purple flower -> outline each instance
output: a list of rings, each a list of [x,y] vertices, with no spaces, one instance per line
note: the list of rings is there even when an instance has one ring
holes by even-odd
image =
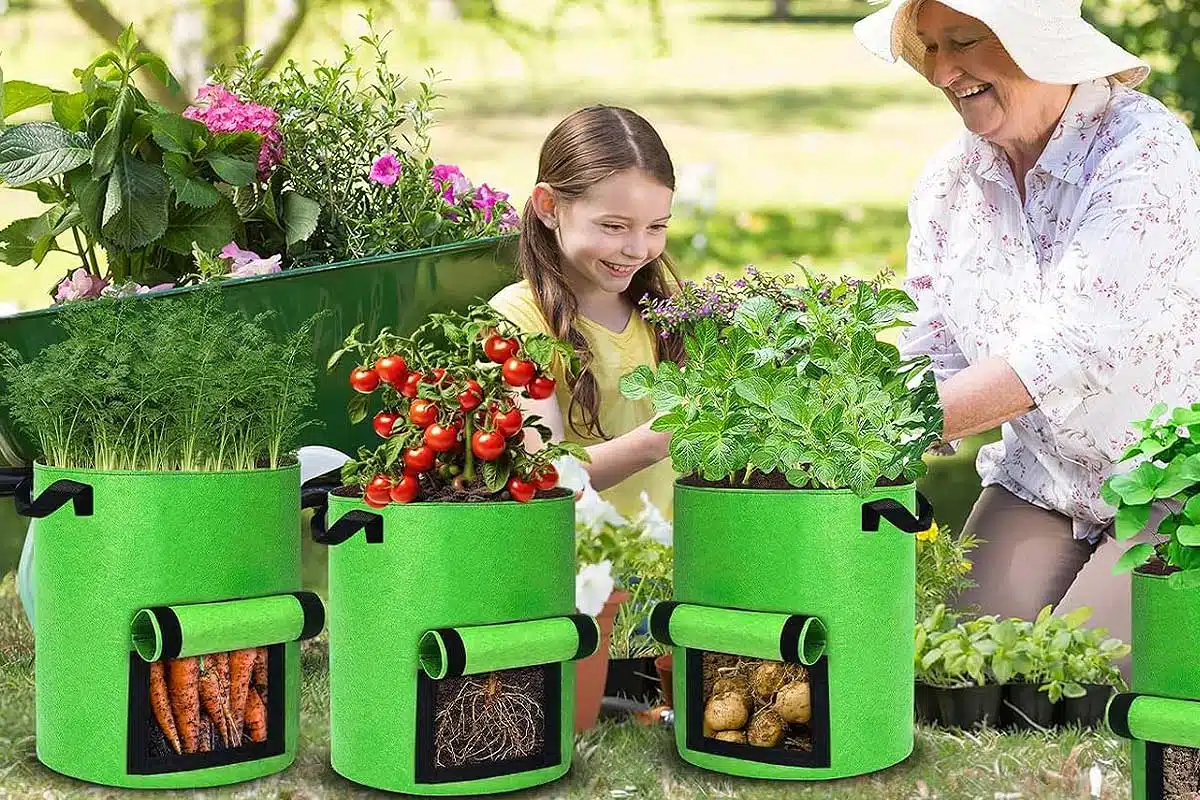
[[[237,247],[236,243],[232,241],[221,250],[221,256],[231,261],[229,277],[250,277],[281,272],[281,255],[277,254],[268,258],[263,258],[254,252]]]
[[[109,284],[107,280],[91,276],[87,269],[80,267],[75,270],[58,284],[55,294],[55,303],[61,303],[83,299],[98,298]]]
[[[374,182],[384,186],[393,186],[400,175],[401,165],[395,154],[389,152],[381,155],[375,159],[370,170],[369,179]]]
[[[431,178],[436,189],[441,192],[444,200],[450,205],[456,205],[473,188],[471,182],[466,178],[458,167],[454,165],[435,165],[431,172]]]
[[[520,217],[515,209],[510,206],[503,212],[500,218],[499,224],[501,232],[506,232],[514,230],[518,228],[520,223]]]
[[[493,212],[497,203],[507,200],[509,195],[505,192],[494,190],[485,183],[478,188],[472,201],[473,207],[484,212],[485,221],[490,223],[493,218]]]

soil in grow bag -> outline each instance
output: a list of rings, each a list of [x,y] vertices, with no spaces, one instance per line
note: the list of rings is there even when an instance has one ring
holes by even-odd
[[[130,692],[128,770],[129,774],[156,774],[212,767],[273,756],[285,752],[284,733],[283,645],[147,662],[133,652],[130,658]]]
[[[826,662],[823,657],[810,667],[779,661],[764,660],[708,651],[687,650],[687,685],[689,694],[688,745],[690,749],[738,758],[795,766],[829,766],[828,688]]]
[[[432,680],[422,671],[418,676],[416,777],[420,783],[437,783],[471,780],[529,771],[560,763],[561,687],[561,663]]]
[[[1146,742],[1146,797],[1150,800],[1193,800],[1200,795],[1200,750],[1186,747]]]

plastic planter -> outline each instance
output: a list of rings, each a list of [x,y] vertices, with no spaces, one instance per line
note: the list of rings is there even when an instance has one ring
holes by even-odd
[[[911,753],[913,742],[914,675],[913,654],[915,551],[912,533],[928,527],[933,511],[912,485],[882,489],[863,499],[848,491],[723,489],[701,488],[676,483],[674,600],[655,609],[651,627],[656,639],[673,646],[673,686],[677,747],[683,759],[703,768],[745,777],[811,780],[838,778],[876,771],[898,763]],[[754,661],[780,663],[787,681],[808,683],[809,721],[787,727],[783,743],[765,747],[720,738],[716,728],[707,729],[704,711],[721,670],[761,669]],[[808,740],[794,748],[786,737]]]
[[[574,734],[575,661],[596,651],[599,635],[595,620],[575,613],[574,504],[570,494],[517,502],[443,503],[419,502],[372,510],[358,498],[328,495],[328,531],[314,536],[329,547],[330,736],[332,767],[347,779],[373,788],[419,795],[477,795],[518,789],[554,781],[569,769]],[[475,702],[488,711],[475,726],[465,725],[464,704]],[[487,748],[471,749],[465,743],[481,728]],[[505,721],[522,735],[505,738],[500,725]]]
[[[40,517],[34,575],[38,621],[35,632],[37,756],[49,769],[90,782],[129,788],[194,788],[243,781],[283,770],[294,760],[298,732],[300,676],[298,640],[317,634],[323,626],[323,608],[316,596],[300,591],[299,467],[235,472],[130,472],[56,469],[35,465],[32,493],[18,492],[19,506],[26,515]],[[156,672],[173,688],[171,710],[186,710],[189,671],[218,671],[228,652],[237,650],[250,671],[236,732],[230,720],[227,742],[197,699],[197,725],[187,725],[183,713],[174,728],[180,750],[177,754],[153,705]]]
[[[1179,587],[1169,577],[1134,571],[1132,579],[1132,668],[1130,693],[1116,694],[1109,700],[1105,715],[1108,728],[1131,741],[1131,797],[1135,800],[1153,800],[1167,796],[1172,791],[1174,764],[1182,755],[1195,756],[1194,750],[1200,749],[1200,672],[1194,664],[1200,651],[1200,587]],[[1182,754],[1175,748],[1187,748]]]

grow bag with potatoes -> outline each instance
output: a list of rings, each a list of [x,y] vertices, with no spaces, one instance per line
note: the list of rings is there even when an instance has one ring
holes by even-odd
[[[569,770],[573,740],[575,660],[594,650],[595,623],[575,615],[574,502],[569,491],[524,503],[508,502],[392,504],[374,511],[357,498],[334,493],[327,495],[326,525],[316,526],[315,540],[329,546],[330,738],[332,768],[347,779],[378,789],[420,795],[477,795],[525,788],[554,781]],[[473,723],[465,711],[473,705],[488,710]]]
[[[656,637],[674,645],[673,689],[677,747],[682,758],[705,769],[748,777],[809,780],[839,778],[880,770],[902,761],[912,752],[915,533],[930,527],[933,510],[911,485],[882,488],[863,499],[850,491],[733,489],[699,487],[675,483],[674,610],[660,611]],[[741,727],[727,728],[744,713],[746,720]],[[714,695],[726,695],[714,713]],[[728,697],[742,693],[745,703]]]
[[[33,581],[38,618],[35,632],[37,756],[48,768],[85,781],[128,788],[195,788],[243,781],[283,770],[294,760],[299,722],[299,640],[317,627],[316,597],[301,594],[299,467],[204,473],[71,470],[35,465],[33,482],[18,493],[18,508],[38,519]],[[245,701],[236,709],[232,700],[232,662],[237,654],[240,679],[249,670]],[[207,706],[200,692],[209,693],[216,683],[218,703]],[[178,646],[177,658],[164,658]],[[143,659],[139,645],[153,660]]]

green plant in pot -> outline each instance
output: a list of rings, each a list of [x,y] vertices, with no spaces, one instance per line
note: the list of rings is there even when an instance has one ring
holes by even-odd
[[[1179,769],[1197,760],[1200,738],[1184,732],[1191,729],[1187,722],[1200,706],[1200,678],[1193,667],[1200,646],[1200,499],[1200,403],[1169,409],[1165,403],[1155,403],[1146,417],[1131,423],[1134,439],[1101,489],[1102,498],[1116,509],[1114,537],[1125,541],[1138,535],[1156,514],[1161,515],[1150,542],[1133,543],[1114,567],[1114,572],[1132,572],[1131,690],[1111,699],[1106,715],[1109,727],[1132,742],[1132,796],[1138,800],[1187,778]]]
[[[914,583],[914,534],[929,528],[933,514],[913,483],[926,469],[921,455],[940,436],[941,412],[927,358],[906,360],[878,334],[901,324],[915,305],[903,291],[885,287],[886,274],[871,282],[804,274],[804,279],[765,276],[751,268],[735,282],[715,274],[700,285],[686,283],[678,297],[644,306],[643,314],[659,326],[683,334],[686,366],[640,367],[622,380],[622,392],[633,398],[651,396],[660,415],[652,427],[672,433],[670,453],[676,471],[674,605],[663,604],[656,639],[673,645],[677,743],[683,758],[699,766],[746,776],[803,779],[834,778],[882,769],[904,759],[912,748]],[[740,745],[736,732],[713,727],[706,736],[696,702],[709,703],[711,695],[688,696],[689,685],[712,689],[726,657],[759,658],[760,648],[712,622],[678,638],[674,623],[713,608],[745,610],[745,614],[786,612],[820,624],[838,644],[837,656],[805,665],[812,705],[804,723],[788,723],[775,707],[764,709],[755,729],[767,743],[781,730],[784,746]],[[737,630],[768,632],[775,618],[749,616]],[[811,750],[799,754],[786,743],[808,737]],[[808,623],[798,619],[786,623],[791,633]],[[852,675],[871,674],[870,688]]]
[[[212,290],[184,298],[103,300],[66,308],[56,319],[64,338],[26,362],[5,344],[3,402],[40,448],[30,481],[18,490],[18,510],[31,518],[32,569],[21,577],[32,606],[37,655],[37,756],[47,767],[82,780],[130,788],[189,788],[237,782],[280,771],[293,761],[299,732],[299,640],[321,632],[324,612],[317,596],[301,591],[299,466],[293,452],[312,397],[315,370],[307,367],[311,331],[307,327],[286,338],[271,334],[260,321],[226,309],[220,294]]]
[[[926,721],[964,729],[994,723],[999,719],[1002,700],[1002,685],[1014,671],[1023,665],[1023,655],[1016,641],[1009,641],[1006,629],[996,630],[997,617],[988,616],[962,621],[957,614],[941,605],[915,625],[914,646],[915,677],[918,684],[918,715]],[[994,671],[994,667],[999,667],[999,676]]]
[[[346,374],[356,393],[348,410],[354,421],[372,426],[380,445],[364,448],[341,469],[342,486],[328,493],[326,522],[314,535],[329,547],[331,756],[334,769],[350,780],[380,789],[416,794],[486,794],[551,782],[569,770],[574,733],[576,661],[594,653],[601,635],[593,617],[575,611],[574,492],[560,487],[554,461],[568,454],[585,461],[587,452],[571,444],[552,444],[532,454],[524,449],[523,429],[533,427],[548,441],[549,432],[514,403],[514,392],[545,398],[554,388],[544,371],[553,356],[574,356],[568,346],[549,337],[522,334],[486,306],[473,306],[464,313],[437,313],[406,337],[385,329],[367,340],[357,325],[329,360],[329,368]]]

